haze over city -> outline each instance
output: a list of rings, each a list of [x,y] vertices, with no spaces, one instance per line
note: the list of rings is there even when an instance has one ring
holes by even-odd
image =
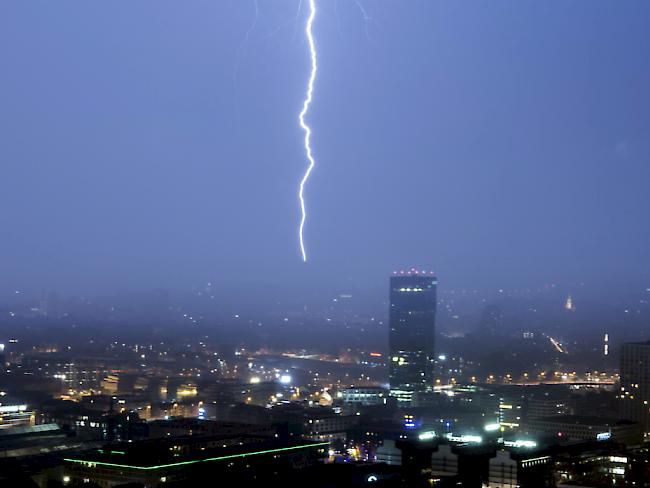
[[[222,0],[111,2],[6,0],[0,8],[0,398],[0,485],[14,487],[167,487],[227,484],[332,487],[367,486],[499,488],[650,486],[650,230],[647,215],[650,204],[650,3],[640,0],[454,2],[449,0]]]

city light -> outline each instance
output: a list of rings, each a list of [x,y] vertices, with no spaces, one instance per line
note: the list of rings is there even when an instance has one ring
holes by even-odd
[[[406,414],[408,415],[404,415],[404,427],[410,429],[415,428],[416,425],[414,420],[414,416],[412,415]]]
[[[0,406],[0,413],[22,412],[27,410],[27,405],[7,405],[3,406]]]
[[[512,441],[506,440],[502,440],[502,444],[506,447],[521,448],[533,448],[537,447],[538,444],[534,441],[528,440],[516,440]]]
[[[418,439],[422,441],[425,440],[430,440],[436,437],[436,433],[433,431],[428,431],[420,434],[419,433]]]
[[[462,435],[458,436],[451,433],[447,433],[449,434],[445,434],[445,438],[452,442],[467,443],[473,443],[480,444],[483,440],[481,436],[475,435]]]

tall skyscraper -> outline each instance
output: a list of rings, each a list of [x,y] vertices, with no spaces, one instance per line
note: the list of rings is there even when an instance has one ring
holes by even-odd
[[[433,389],[435,361],[434,349],[436,305],[437,301],[437,280],[433,273],[412,269],[408,271],[395,272],[390,281],[389,345],[390,351],[389,371],[390,393],[401,402],[411,402],[414,393]]]
[[[641,423],[645,433],[650,433],[650,342],[642,343],[628,343],[623,345],[621,352],[620,385],[621,416],[626,419],[633,420]]]

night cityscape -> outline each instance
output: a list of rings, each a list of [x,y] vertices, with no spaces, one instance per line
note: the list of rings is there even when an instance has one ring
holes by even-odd
[[[478,1],[425,0],[217,0],[111,2],[6,0],[0,7],[0,177],[0,488],[353,487],[527,488],[650,487],[650,3],[644,0]]]

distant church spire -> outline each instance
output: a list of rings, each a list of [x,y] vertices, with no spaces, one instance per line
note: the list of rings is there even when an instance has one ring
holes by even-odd
[[[573,301],[571,295],[568,295],[564,306],[566,310],[572,311],[574,310]]]

